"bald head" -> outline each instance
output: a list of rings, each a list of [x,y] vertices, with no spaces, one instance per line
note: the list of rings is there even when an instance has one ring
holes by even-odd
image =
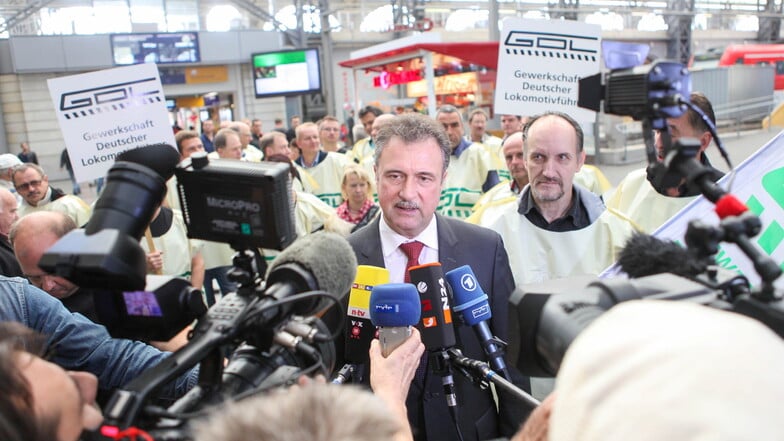
[[[74,293],[78,287],[66,279],[48,274],[37,265],[43,253],[66,234],[77,227],[73,220],[63,213],[50,211],[39,211],[27,215],[17,221],[12,227],[10,233],[10,238],[15,254],[25,276],[29,279],[31,283],[57,298],[66,298]]]
[[[372,139],[375,139],[376,136],[381,127],[394,121],[397,115],[387,114],[383,114],[376,117],[373,122],[370,134]]]
[[[15,196],[11,192],[4,188],[0,187],[0,235],[7,237],[10,233],[11,225],[18,219],[17,208],[18,204]]]

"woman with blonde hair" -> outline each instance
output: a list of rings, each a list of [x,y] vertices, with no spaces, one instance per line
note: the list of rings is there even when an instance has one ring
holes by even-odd
[[[340,218],[355,225],[352,232],[368,224],[376,216],[379,211],[379,206],[373,201],[373,187],[371,178],[367,171],[358,165],[354,164],[348,164],[345,169],[342,180],[341,189],[341,193],[344,200],[337,208],[337,213]]]

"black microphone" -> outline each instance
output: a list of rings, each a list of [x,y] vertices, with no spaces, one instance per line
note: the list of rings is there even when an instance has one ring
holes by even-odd
[[[659,239],[650,235],[635,232],[627,241],[618,258],[618,264],[623,272],[627,273],[630,278],[636,278],[665,273],[671,273],[685,277],[693,277],[705,271],[705,266],[690,252],[685,248],[672,241]]]
[[[489,327],[488,322],[492,315],[487,295],[479,284],[470,266],[465,265],[445,273],[445,277],[452,291],[454,302],[453,310],[460,316],[463,323],[473,328],[494,370],[508,380],[511,378],[506,366],[503,349],[504,343],[494,337]]]
[[[454,380],[447,350],[455,345],[456,341],[450,308],[448,287],[445,281],[441,264],[436,262],[410,267],[409,272],[411,283],[415,285],[420,295],[420,301],[422,306],[421,319],[417,326],[421,334],[423,342],[430,355],[432,369],[435,374],[441,376],[444,393],[449,411],[461,440],[457,402]]]
[[[354,253],[347,240],[338,234],[322,231],[301,237],[280,253],[271,263],[267,272],[265,295],[280,299],[290,295],[307,291],[323,290],[340,299],[349,292],[356,273],[357,261]],[[300,315],[307,315],[332,304],[320,304],[317,297],[310,302],[299,302],[293,313]],[[277,314],[282,315],[288,314],[291,304],[280,309]],[[265,312],[264,316],[275,315],[275,312]]]
[[[349,293],[348,304],[345,328],[345,348],[344,357],[347,363],[341,368],[332,382],[336,384],[340,384],[354,380],[361,382],[364,376],[365,368],[369,362],[369,357],[368,353],[371,341],[376,337],[376,327],[371,323],[370,308],[370,300],[372,289],[378,285],[389,283],[389,271],[385,268],[367,265],[358,265],[356,275]]]
[[[421,334],[422,340],[427,350],[431,352],[445,350],[455,345],[456,341],[452,320],[446,281],[444,277],[441,263],[429,263],[409,268],[410,280],[420,294],[420,301],[422,306],[421,319],[417,326]]]

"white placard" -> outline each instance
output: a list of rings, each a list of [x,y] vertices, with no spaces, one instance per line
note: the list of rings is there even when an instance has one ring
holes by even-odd
[[[594,122],[595,112],[577,107],[579,79],[599,73],[600,67],[600,26],[569,20],[543,20],[508,18],[503,21],[502,37],[499,46],[495,113],[529,116],[547,111],[558,111],[566,113],[581,122]]]
[[[77,182],[84,182],[105,176],[118,154],[126,150],[152,144],[164,143],[175,147],[173,131],[170,125],[163,90],[156,64],[149,63],[111,69],[47,80],[49,89]]]

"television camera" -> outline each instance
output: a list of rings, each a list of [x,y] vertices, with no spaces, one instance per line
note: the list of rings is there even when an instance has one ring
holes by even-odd
[[[761,253],[750,240],[761,231],[761,221],[739,201],[715,182],[716,176],[695,158],[700,144],[694,139],[681,139],[672,144],[666,118],[677,118],[689,109],[697,113],[708,128],[731,171],[732,166],[712,121],[697,107],[690,102],[691,84],[689,73],[685,66],[671,61],[656,61],[647,65],[633,66],[645,59],[645,53],[637,53],[628,44],[603,43],[605,62],[611,71],[580,80],[578,106],[641,120],[648,159],[648,179],[656,190],[665,195],[666,189],[683,185],[712,201],[721,221],[716,227],[695,219],[690,222],[684,239],[686,247],[645,236],[632,237],[618,263],[633,279],[617,278],[593,281],[585,286],[586,280],[561,280],[535,286],[518,287],[510,299],[510,340],[507,354],[509,362],[527,376],[555,376],[567,349],[576,336],[596,318],[619,302],[636,299],[650,299],[688,301],[739,313],[757,319],[784,338],[784,303],[772,283],[782,274],[781,268],[769,257]],[[715,258],[721,242],[735,243],[752,262],[761,279],[760,286],[752,288],[744,276],[718,267]],[[658,131],[664,149],[661,161],[654,143],[654,130]]]
[[[142,429],[155,439],[190,439],[189,420],[224,402],[241,399],[296,380],[301,375],[319,372],[328,376],[335,361],[334,333],[316,315],[334,304],[340,304],[338,296],[348,293],[357,264],[352,250],[343,237],[330,233],[317,233],[295,241],[294,217],[289,166],[278,163],[250,163],[227,160],[210,161],[205,155],[196,155],[178,164],[179,155],[170,145],[158,144],[124,152],[110,170],[106,186],[86,227],[69,233],[45,253],[39,265],[47,271],[67,278],[84,287],[102,290],[94,296],[99,314],[112,335],[143,340],[167,340],[196,320],[187,344],[113,394],[104,409],[106,420],[101,433],[118,437],[130,429]],[[229,277],[239,284],[236,292],[226,294],[207,311],[200,292],[183,279],[173,279],[158,287],[145,283],[146,259],[138,242],[164,196],[167,181],[177,170],[177,189],[189,238],[227,242],[237,251]],[[154,393],[162,386],[198,366],[198,385],[166,409],[154,400]],[[257,248],[282,250],[265,272],[266,263]]]

